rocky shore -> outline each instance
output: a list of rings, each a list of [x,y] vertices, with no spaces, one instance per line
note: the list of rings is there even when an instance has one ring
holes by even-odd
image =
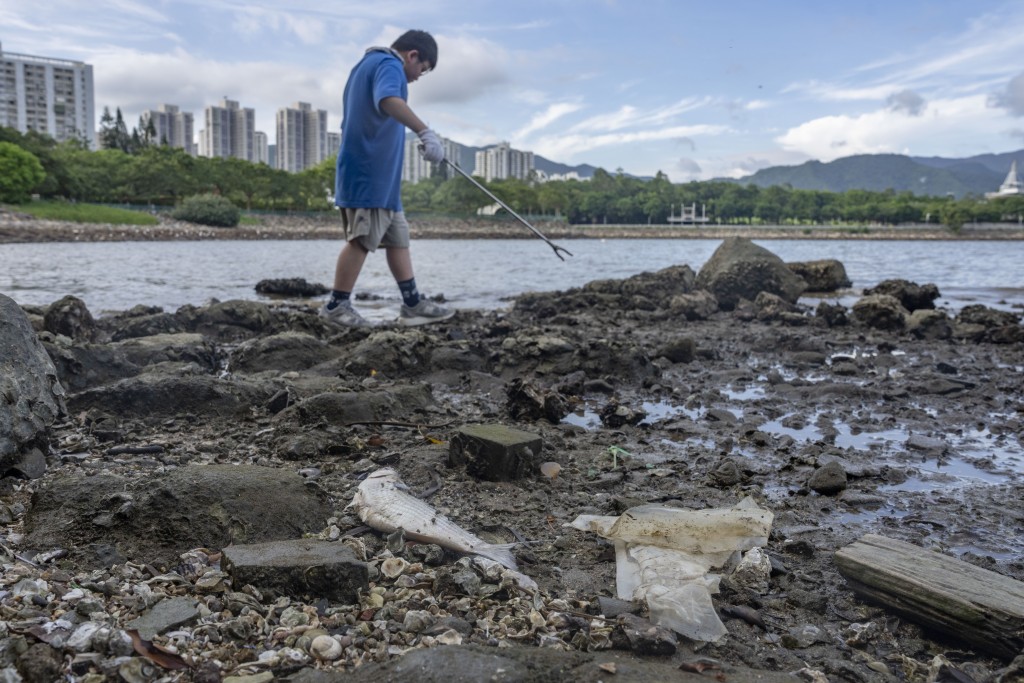
[[[276,240],[341,239],[341,229],[336,213],[260,216],[233,228],[216,228],[172,220],[161,213],[158,225],[146,226],[77,223],[34,219],[31,215],[0,211],[0,243],[203,240]],[[941,225],[875,226],[851,227],[827,226],[770,226],[573,225],[560,221],[539,220],[532,224],[550,239],[686,238],[691,239],[721,239],[738,236],[754,239],[809,239],[832,240],[840,239],[923,240],[1024,240],[1024,230],[1019,226],[988,224],[966,226],[956,234]],[[478,239],[489,238],[534,239],[532,233],[512,219],[438,217],[413,215],[409,217],[413,237],[421,239]]]
[[[943,681],[1008,683],[1024,677],[1024,593],[990,609],[1009,612],[1009,638],[988,643],[981,629],[946,632],[896,600],[867,600],[836,563],[836,552],[874,533],[1024,587],[1024,332],[1019,301],[1007,312],[974,305],[955,312],[934,308],[942,283],[886,281],[864,292],[854,306],[802,304],[801,294],[849,286],[838,261],[788,264],[745,239],[727,239],[699,274],[684,264],[622,280],[598,280],[578,289],[520,296],[507,311],[461,311],[447,322],[419,328],[340,329],[328,326],[304,300],[228,301],[164,312],[144,305],[98,320],[72,295],[44,307],[24,307],[0,294],[0,563],[0,681],[182,682],[493,681]],[[569,525],[581,514],[615,516],[649,503],[681,510],[729,509],[748,497],[773,518],[756,581],[729,560],[712,603],[728,634],[713,642],[690,639],[660,625],[643,602],[616,599],[617,551],[612,542]],[[349,505],[363,477],[382,467],[394,468],[416,496],[489,543],[513,543],[518,569],[535,588],[493,563],[367,528]],[[516,437],[466,451],[466,440],[481,426]]]

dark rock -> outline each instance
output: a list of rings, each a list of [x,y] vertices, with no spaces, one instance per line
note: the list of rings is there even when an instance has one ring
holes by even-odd
[[[763,291],[758,293],[754,301],[754,305],[757,312],[757,318],[763,321],[782,320],[787,318],[787,314],[793,314],[798,313],[798,308],[793,304],[786,301],[778,295],[768,292]]]
[[[54,479],[34,492],[32,505],[25,518],[26,532],[25,547],[36,549],[69,548],[68,562],[82,566],[106,566],[102,560],[120,556],[142,563],[173,564],[181,553],[196,547],[222,548],[232,543],[254,543],[295,538],[312,531],[321,530],[332,509],[325,492],[309,485],[295,472],[247,465],[184,466],[154,475],[128,479],[107,474],[87,478],[70,475]],[[106,546],[103,558],[96,552]]]
[[[507,394],[507,408],[511,417],[518,420],[532,421],[544,419],[556,424],[571,412],[571,405],[569,400],[556,391],[542,389],[533,383],[516,378],[509,383],[506,390]]]
[[[815,311],[816,317],[823,319],[829,327],[833,327],[844,326],[848,324],[847,309],[840,304],[833,304],[826,302],[820,302]]]
[[[950,339],[953,335],[953,325],[949,318],[944,312],[932,309],[919,309],[912,312],[907,321],[907,330],[917,338],[938,340],[943,339]]]
[[[780,258],[746,238],[730,237],[725,239],[701,270],[696,279],[696,286],[712,293],[723,310],[733,310],[741,299],[753,300],[762,291],[776,294],[789,303],[795,303],[806,288],[806,283],[791,271]]]
[[[510,481],[520,479],[535,472],[540,463],[540,455],[543,443],[540,436],[527,432],[495,424],[475,424],[461,426],[450,440],[448,460],[450,466],[465,466],[468,473],[477,478],[492,481]]]
[[[719,310],[719,303],[712,293],[701,289],[691,293],[679,294],[671,298],[668,305],[669,311],[674,315],[684,317],[687,321],[706,320]]]
[[[320,423],[339,424],[380,420],[400,420],[409,419],[417,411],[433,405],[434,401],[429,385],[422,384],[410,386],[400,386],[388,391],[342,392],[337,393],[331,392],[317,394],[288,407],[275,416],[276,420],[289,422],[293,421],[305,425]]]
[[[202,371],[213,372],[218,369],[220,360],[215,346],[201,335],[193,333],[178,333],[176,334],[159,334],[127,339],[105,347],[115,354],[122,354],[129,363],[142,367],[164,363],[195,364]]]
[[[200,614],[197,601],[188,597],[169,597],[160,601],[137,618],[125,624],[125,628],[136,630],[143,639],[152,640],[155,636],[178,626],[188,624],[199,618]]]
[[[253,339],[242,343],[230,356],[229,367],[234,372],[252,373],[264,371],[286,372],[304,370],[337,357],[341,352],[340,348],[328,344],[308,334],[287,331],[282,333]]]
[[[48,451],[48,441],[50,428],[58,417],[65,413],[64,390],[59,381],[55,367],[21,308],[10,298],[0,294],[0,477],[13,468],[24,474],[35,473],[39,468],[35,466],[42,451]]]
[[[17,670],[24,683],[52,683],[61,679],[61,671],[63,664],[63,658],[60,650],[43,643],[36,643],[28,648],[17,660]]]
[[[624,614],[639,614],[642,609],[642,605],[636,602],[603,596],[598,596],[598,607],[600,614],[609,619],[614,619]]]
[[[696,353],[696,343],[692,338],[686,337],[672,339],[669,341],[657,351],[655,355],[663,357],[674,363],[689,363],[694,360]]]
[[[67,391],[76,392],[106,384],[137,375],[141,372],[141,368],[129,360],[122,349],[110,345],[83,343],[69,346],[45,341],[44,346],[51,359],[59,380]]]
[[[233,545],[223,549],[224,566],[236,586],[251,584],[267,597],[321,598],[346,604],[357,602],[359,591],[368,589],[368,566],[357,560],[352,550],[345,544],[311,539],[299,539],[247,545]]]
[[[263,406],[274,392],[271,388],[246,382],[203,375],[188,377],[180,377],[145,374],[94,389],[83,391],[68,400],[69,409],[78,412],[95,408],[125,416],[139,417],[158,416],[172,416],[188,413],[224,417],[246,415],[253,406]]]
[[[851,282],[847,276],[844,265],[840,261],[833,259],[820,260],[801,262],[791,262],[786,264],[793,272],[807,283],[809,292],[822,293],[833,292],[851,286]]]
[[[873,294],[862,298],[853,305],[853,316],[861,323],[872,328],[891,331],[901,331],[905,328],[909,312],[903,307],[898,299],[890,295],[884,294]]]
[[[817,469],[812,473],[808,481],[808,487],[812,490],[823,495],[834,495],[844,490],[847,486],[848,481],[846,472],[840,463],[836,461],[831,461]]]
[[[904,308],[911,312],[920,309],[931,309],[935,308],[934,302],[940,295],[938,288],[933,284],[919,285],[915,283],[900,279],[892,279],[881,282],[877,286],[863,290],[865,295],[889,295],[897,299]]]
[[[618,617],[618,626],[624,633],[633,651],[641,655],[668,656],[675,654],[678,646],[678,639],[674,632],[633,614],[623,614]]]
[[[116,328],[112,336],[113,341],[121,341],[127,339],[157,335],[182,333],[184,329],[177,317],[171,314],[161,312],[154,314],[115,320]]]
[[[712,408],[707,411],[706,418],[708,421],[717,422],[733,425],[738,423],[738,418],[733,412],[727,409],[719,408]]]
[[[44,326],[46,330],[54,334],[63,335],[77,341],[91,341],[96,333],[96,323],[84,302],[76,297],[68,295],[50,305],[44,317]]]
[[[260,280],[255,286],[255,290],[258,294],[307,298],[322,296],[331,291],[328,287],[318,283],[310,283],[302,278],[285,278],[281,279],[268,279]]]
[[[741,482],[743,478],[742,473],[736,461],[731,458],[725,458],[713,471],[711,476],[717,485],[724,487],[729,487],[737,484]]]
[[[176,314],[187,330],[198,332],[204,335],[227,341],[247,338],[271,330],[273,318],[269,307],[259,302],[236,300],[232,300],[198,308],[187,305],[178,310]]]
[[[599,413],[599,417],[602,423],[607,426],[613,428],[617,428],[627,425],[637,425],[649,416],[645,411],[638,408],[634,408],[616,401],[611,401],[602,407]]]

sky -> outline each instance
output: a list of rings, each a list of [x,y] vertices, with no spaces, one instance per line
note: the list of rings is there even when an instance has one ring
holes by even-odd
[[[275,3],[268,0],[0,0],[0,42],[4,51],[84,61],[93,65],[98,120],[103,107],[120,108],[132,126],[141,112],[167,102],[195,114],[198,133],[205,108],[227,97],[255,110],[257,127],[273,141],[276,110],[300,100],[327,111],[330,130],[340,129],[342,91],[349,72],[368,46],[388,45],[409,27],[430,31],[440,45],[437,68],[410,86],[409,104],[436,133],[466,145],[483,146],[502,142],[568,165],[586,164],[643,176],[663,172],[674,182],[749,175],[760,168],[871,153],[959,157],[1024,149],[1024,2],[976,0],[731,1],[661,0],[299,0]]]

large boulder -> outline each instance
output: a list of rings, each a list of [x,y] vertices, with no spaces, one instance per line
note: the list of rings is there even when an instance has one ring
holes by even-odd
[[[239,300],[222,301],[203,307],[184,306],[176,311],[176,316],[183,324],[187,330],[192,331],[224,341],[246,339],[271,330],[274,323],[274,317],[270,308],[266,305],[258,302]]]
[[[288,331],[279,334],[262,337],[244,342],[231,354],[229,368],[234,372],[254,373],[264,371],[273,371],[280,372],[304,370],[337,357],[342,353],[338,346],[331,346],[311,335]]]
[[[95,409],[127,417],[172,417],[187,413],[201,416],[238,417],[249,415],[253,407],[264,405],[276,391],[272,386],[209,376],[169,376],[157,373],[147,373],[106,385],[89,389],[71,397],[68,402],[70,409],[76,413],[86,410]]]
[[[89,341],[93,339],[96,333],[96,322],[83,301],[76,297],[68,295],[50,305],[44,317],[44,325],[46,330],[55,334],[63,335],[77,341]]]
[[[939,298],[940,292],[935,284],[920,285],[916,283],[901,279],[890,279],[881,282],[877,286],[863,290],[864,295],[882,294],[892,296],[899,300],[902,306],[910,312],[921,309],[935,309],[934,301]]]
[[[809,292],[833,292],[851,286],[851,282],[848,277],[844,265],[839,261],[832,258],[812,261],[787,263],[787,266],[807,283]]]
[[[731,237],[725,239],[699,273],[696,280],[696,286],[709,291],[714,295],[723,310],[733,310],[741,299],[754,300],[761,291],[777,295],[789,303],[795,303],[807,287],[806,283],[799,277],[776,255],[746,238]]]
[[[251,543],[291,539],[322,529],[333,509],[327,495],[321,488],[309,486],[304,478],[292,471],[248,465],[193,465],[143,477],[127,477],[105,474],[89,477],[70,475],[54,479],[34,493],[32,506],[26,517],[25,547],[37,552],[61,548],[69,551],[68,561],[75,566],[96,567],[131,560],[170,567],[181,553],[195,547],[222,548],[230,544]]]
[[[58,380],[56,370],[26,315],[12,299],[0,293],[0,477],[12,470],[31,476],[42,475],[38,468],[45,451],[51,425],[65,411],[64,398],[65,391]]]
[[[910,313],[903,307],[898,299],[890,295],[884,294],[875,294],[862,297],[853,306],[853,315],[857,321],[869,327],[881,330],[894,331],[902,331],[906,326]]]

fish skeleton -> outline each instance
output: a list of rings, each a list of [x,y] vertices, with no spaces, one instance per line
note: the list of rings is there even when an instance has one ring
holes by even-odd
[[[360,519],[369,526],[379,531],[392,532],[401,528],[407,538],[424,543],[432,543],[459,552],[478,555],[497,562],[510,569],[517,569],[516,562],[510,550],[515,544],[500,545],[488,543],[457,525],[425,502],[407,493],[408,489],[393,468],[382,468],[369,474],[359,486],[349,507],[354,507]]]

